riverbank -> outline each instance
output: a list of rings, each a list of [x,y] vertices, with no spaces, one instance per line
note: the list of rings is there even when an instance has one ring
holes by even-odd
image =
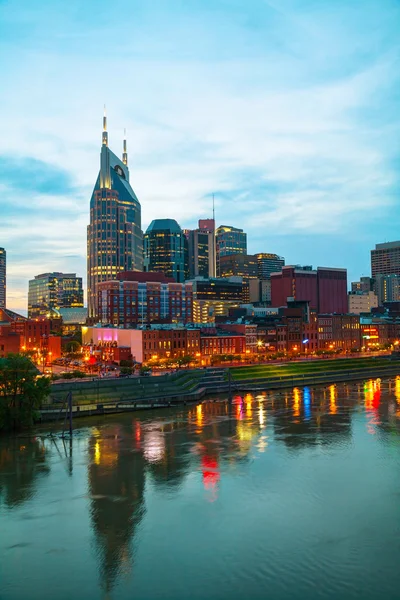
[[[52,387],[49,402],[40,410],[40,418],[42,422],[62,419],[65,414],[67,393],[72,392],[74,418],[83,416],[112,414],[124,412],[189,404],[198,402],[211,395],[232,396],[253,392],[307,386],[313,386],[374,378],[391,377],[400,375],[400,361],[385,359],[366,359],[362,362],[358,360],[344,360],[321,361],[311,364],[261,365],[188,371],[154,378],[144,378],[67,382]]]

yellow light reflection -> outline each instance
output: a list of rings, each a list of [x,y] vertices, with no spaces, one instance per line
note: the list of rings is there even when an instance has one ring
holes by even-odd
[[[293,391],[293,397],[294,401],[293,408],[293,415],[296,417],[300,416],[300,392],[299,388],[294,388]]]
[[[264,425],[265,421],[265,412],[264,407],[260,402],[258,415],[259,419],[259,423],[261,427]]]
[[[94,461],[96,465],[99,465],[100,463],[100,458],[101,454],[100,449],[100,445],[98,441],[96,441],[94,451]]]
[[[251,401],[246,403],[246,416],[251,417],[252,413],[252,405]]]
[[[202,427],[203,421],[203,408],[202,404],[198,404],[196,408],[196,424],[198,427]]]
[[[337,394],[336,386],[335,385],[331,385],[330,387],[329,385],[330,401],[330,414],[336,414],[337,412],[337,408],[336,404]]]

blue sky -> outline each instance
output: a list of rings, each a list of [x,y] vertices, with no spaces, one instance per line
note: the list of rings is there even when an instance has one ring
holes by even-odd
[[[349,280],[369,274],[369,252],[375,243],[399,239],[400,83],[400,0],[116,0],[107,3],[102,0],[0,0],[0,45],[1,77],[0,112],[0,182],[1,200],[0,243],[8,252],[8,307],[21,310],[26,308],[27,282],[33,275],[49,270],[74,271],[86,278],[86,227],[89,216],[89,198],[98,172],[103,104],[107,105],[110,147],[121,153],[123,129],[127,128],[131,182],[141,202],[143,226],[158,217],[175,217],[182,227],[195,227],[198,218],[210,216],[214,191],[218,223],[243,227],[248,233],[248,252],[269,251],[284,255],[287,262],[349,268]]]

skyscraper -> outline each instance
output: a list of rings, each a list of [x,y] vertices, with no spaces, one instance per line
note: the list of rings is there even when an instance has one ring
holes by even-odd
[[[35,318],[41,316],[46,316],[54,310],[61,308],[72,308],[83,307],[83,297],[82,278],[73,273],[66,274],[58,272],[39,274],[34,279],[29,281],[28,302],[28,318]]]
[[[216,233],[216,255],[217,275],[220,276],[219,257],[234,254],[247,254],[247,234],[241,229],[229,226],[224,226],[224,225],[217,228]]]
[[[6,251],[4,248],[0,248],[0,308],[6,308]]]
[[[267,253],[259,253],[255,255],[257,260],[258,268],[258,278],[262,280],[269,280],[272,272],[280,272],[282,268],[285,264],[285,259],[277,254]]]
[[[371,251],[371,274],[374,279],[378,274],[385,275],[393,274],[400,275],[400,241],[396,241],[394,242],[376,244],[375,249]]]
[[[212,219],[200,219],[198,229],[188,231],[187,235],[188,243],[188,257],[189,277],[192,278],[199,276],[206,277],[215,277],[215,221]]]
[[[141,228],[141,206],[129,182],[129,175],[126,139],[124,139],[122,161],[108,148],[107,118],[104,114],[103,123],[102,145],[100,159],[100,169],[90,201],[90,223],[87,229],[87,266],[88,310],[89,318],[95,318],[97,311],[97,288],[99,282],[114,279],[117,273],[122,271],[143,270],[143,236]]]
[[[179,224],[174,219],[155,219],[150,224],[144,236],[144,269],[148,272],[162,272],[168,277],[172,277],[179,283],[184,282],[186,277],[185,266],[187,262],[185,254],[186,247],[186,239]]]

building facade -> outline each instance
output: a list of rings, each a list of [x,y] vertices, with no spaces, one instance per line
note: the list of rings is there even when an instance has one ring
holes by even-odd
[[[189,277],[192,278],[200,276],[206,278],[215,277],[216,273],[215,235],[215,223],[213,219],[204,219],[199,220],[198,229],[187,231],[188,249],[188,261]]]
[[[87,229],[87,281],[88,313],[90,319],[94,318],[97,313],[98,283],[115,278],[119,271],[143,270],[143,236],[141,228],[141,206],[129,182],[128,158],[125,139],[123,145],[122,161],[109,149],[106,117],[104,115],[103,126],[102,145],[100,159],[100,170],[95,184],[90,203],[90,223]]]
[[[258,276],[258,264],[255,255],[251,255],[239,253],[220,256],[219,261],[220,277],[241,277],[244,279],[256,279]]]
[[[155,219],[150,224],[144,236],[144,270],[147,272],[160,272],[180,283],[184,283],[186,276],[187,254],[187,240],[182,230],[176,221],[172,219]]]
[[[189,323],[193,321],[193,292],[191,283],[178,283],[162,274],[154,273],[125,272],[118,275],[117,279],[100,283],[98,287],[98,300],[99,312],[97,316],[97,321],[104,325],[110,325],[126,327],[135,327],[153,323]]]
[[[310,308],[320,313],[347,313],[348,309],[347,290],[347,269],[342,269],[318,267],[316,271],[310,266],[303,267],[297,266],[284,266],[280,273],[271,273],[271,302],[274,307],[286,306],[289,298],[298,301],[304,301],[309,302]]]
[[[229,226],[224,226],[224,225],[217,228],[215,233],[216,239],[216,264],[217,276],[220,276],[219,258],[231,254],[247,254],[247,234],[241,229]]]
[[[351,284],[351,292],[356,292],[367,293],[374,290],[374,280],[370,277],[361,277],[359,281],[353,282]]]
[[[0,308],[6,308],[6,251],[4,248],[0,248]]]
[[[372,309],[378,307],[378,298],[372,290],[367,292],[350,292],[348,295],[348,312],[352,314],[370,313]]]
[[[139,363],[147,362],[153,360],[173,359],[189,355],[199,359],[200,353],[200,329],[169,327],[138,329],[130,329],[95,327],[82,327],[82,339],[85,349],[92,355],[101,359],[104,355],[115,356],[117,349],[129,349],[129,358]]]
[[[41,274],[29,281],[28,300],[28,318],[35,318],[51,314],[61,308],[74,308],[83,307],[83,297],[82,278],[76,276],[76,273],[67,273],[54,272]]]
[[[385,275],[377,274],[375,280],[375,288],[378,300],[379,306],[383,306],[385,302],[400,302],[400,274],[389,274]]]
[[[371,273],[373,279],[378,275],[387,275],[391,274],[400,275],[400,241],[393,242],[376,244],[375,249],[371,251]]]
[[[257,261],[258,275],[259,280],[269,280],[271,273],[276,272],[280,272],[283,266],[285,266],[285,259],[275,254],[269,253],[259,253],[255,255]]]

